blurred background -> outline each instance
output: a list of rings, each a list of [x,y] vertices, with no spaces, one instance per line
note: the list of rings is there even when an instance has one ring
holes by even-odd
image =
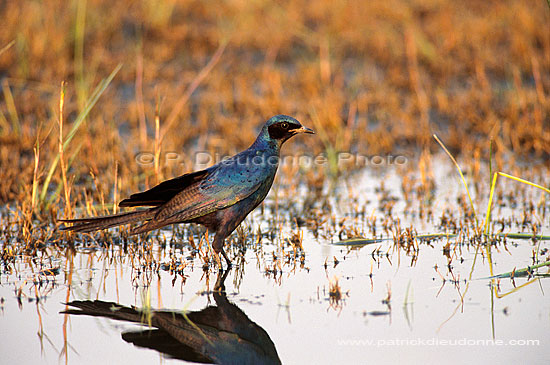
[[[122,177],[119,188],[126,192],[193,169],[193,155],[196,150],[229,155],[249,146],[264,121],[276,114],[290,114],[317,131],[317,138],[301,138],[291,142],[288,152],[326,153],[353,152],[365,155],[405,153],[414,158],[439,148],[430,137],[436,132],[453,153],[466,154],[472,161],[488,155],[491,144],[497,157],[510,151],[513,158],[548,160],[550,152],[550,31],[550,9],[546,1],[318,1],[134,1],[74,0],[70,1],[5,1],[0,6],[3,22],[0,32],[0,159],[1,173],[0,202],[12,201],[22,193],[28,196],[36,158],[33,150],[39,145],[36,177],[42,182],[58,153],[58,128],[61,81],[67,81],[64,104],[65,140],[75,120],[84,119],[65,148],[65,157],[75,183],[91,181],[90,174],[103,176],[98,183],[112,186],[116,176]],[[306,178],[310,183],[347,172],[353,165],[305,170]],[[136,164],[136,154],[144,151],[159,152],[154,175],[150,166]],[[177,152],[179,161],[165,161],[167,152]],[[62,183],[57,172],[50,182]],[[93,92],[104,85],[99,96]]]
[[[137,351],[119,338],[123,324],[58,314],[70,300],[94,299],[145,308],[183,308],[197,311],[213,304],[210,289],[217,271],[205,231],[193,225],[175,225],[143,237],[128,236],[126,228],[76,235],[58,230],[58,219],[117,213],[117,202],[131,194],[192,170],[250,146],[265,121],[276,113],[294,116],[317,134],[293,138],[282,148],[285,157],[324,156],[325,164],[283,163],[268,197],[227,240],[226,250],[236,266],[226,281],[228,298],[269,334],[283,363],[434,363],[548,363],[550,301],[541,299],[548,291],[550,208],[547,192],[501,177],[493,194],[489,192],[494,171],[503,171],[548,188],[550,183],[550,6],[547,0],[452,1],[224,0],[211,1],[93,0],[0,0],[0,351],[5,363],[173,363],[152,351]],[[417,339],[462,340],[536,340],[537,346],[433,346],[367,347],[365,340],[391,341]],[[455,167],[431,135],[436,134],[456,158],[465,176],[463,186]],[[380,164],[356,163],[359,157],[379,157]]]

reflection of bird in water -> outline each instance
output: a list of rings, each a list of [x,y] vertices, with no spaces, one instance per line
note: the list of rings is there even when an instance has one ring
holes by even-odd
[[[79,232],[90,232],[126,224],[142,222],[140,226],[134,228],[130,233],[134,234],[143,233],[175,223],[199,223],[216,233],[212,246],[217,254],[222,254],[229,267],[231,263],[223,248],[225,240],[253,209],[263,201],[271,187],[278,167],[281,145],[292,136],[303,133],[315,133],[311,129],[304,127],[294,118],[283,115],[278,115],[271,118],[266,122],[256,140],[249,148],[234,156],[204,170],[191,173],[166,181],[144,192],[134,194],[119,203],[120,207],[153,206],[151,208],[107,216],[65,220],[60,221],[74,224],[61,229]]]
[[[277,364],[281,363],[274,345],[266,331],[253,322],[234,304],[227,299],[224,286],[224,281],[229,271],[224,274],[220,270],[213,294],[217,306],[209,306],[200,311],[186,313],[175,311],[142,311],[133,307],[125,307],[113,302],[93,301],[74,301],[66,304],[74,309],[68,309],[60,313],[102,317],[148,325],[155,328],[134,332],[126,332],[121,335],[124,340],[137,346],[153,349],[170,357],[188,361],[207,363],[230,364]]]

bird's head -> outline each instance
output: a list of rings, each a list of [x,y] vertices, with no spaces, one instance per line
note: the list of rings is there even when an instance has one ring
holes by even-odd
[[[314,132],[312,129],[302,126],[300,122],[294,118],[284,115],[278,115],[269,119],[264,126],[262,131],[269,140],[277,142],[280,145],[292,136],[303,133],[314,134]]]

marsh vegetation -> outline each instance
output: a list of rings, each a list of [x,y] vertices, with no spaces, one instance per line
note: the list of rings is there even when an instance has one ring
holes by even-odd
[[[122,309],[166,340],[160,321],[166,308],[181,316],[183,327],[203,313],[230,311],[267,338],[269,358],[283,363],[392,362],[481,362],[485,361],[545,363],[550,311],[548,299],[550,213],[550,11],[545,1],[483,2],[474,1],[380,2],[205,2],[68,1],[11,1],[1,5],[0,53],[0,353],[13,363],[171,362],[170,357],[204,362],[205,357],[185,358],[179,352],[140,350],[126,342],[151,349],[135,331],[138,326],[98,312],[107,304]],[[226,291],[220,295],[210,236],[199,225],[173,226],[140,236],[129,236],[127,227],[88,234],[60,232],[58,219],[117,213],[117,202],[134,193],[249,147],[266,118],[281,113],[291,115],[317,131],[315,137],[289,141],[271,193],[228,240],[226,251],[236,265],[224,280]],[[89,304],[89,317],[58,313]]]

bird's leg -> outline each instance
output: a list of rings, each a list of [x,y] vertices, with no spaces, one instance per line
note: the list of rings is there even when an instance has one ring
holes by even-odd
[[[222,257],[223,256],[227,264],[227,269],[230,269],[232,265],[231,262],[228,257],[223,248],[224,243],[225,239],[221,234],[216,234],[212,246],[214,250],[217,255],[217,260],[219,264],[221,270],[223,270],[222,263],[221,265],[220,253]]]
[[[214,258],[214,259],[218,267],[220,267],[220,270],[223,271],[222,263],[221,262],[220,255],[216,252],[215,251]]]
[[[232,264],[228,257],[222,247],[221,253],[225,259],[227,264],[227,269],[230,269],[232,266]]]

